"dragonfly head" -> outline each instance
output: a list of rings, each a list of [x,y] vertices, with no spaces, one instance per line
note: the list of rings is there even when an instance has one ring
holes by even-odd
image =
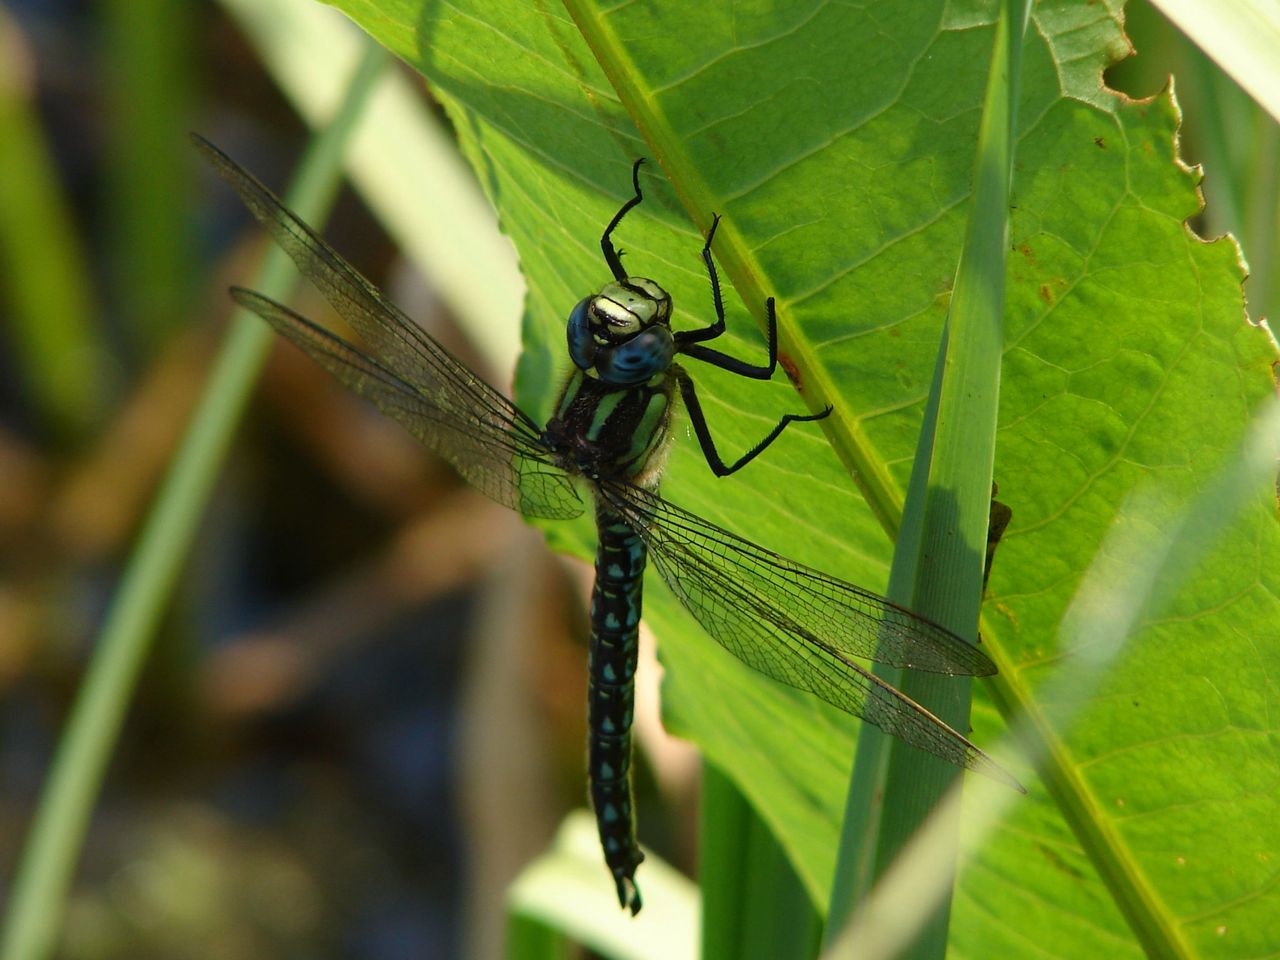
[[[674,343],[670,329],[671,297],[655,281],[631,276],[624,281],[608,283],[596,294],[578,302],[569,315],[567,331],[569,352],[576,366],[585,371],[592,371],[604,381],[622,386],[637,384],[666,371],[674,355]]]

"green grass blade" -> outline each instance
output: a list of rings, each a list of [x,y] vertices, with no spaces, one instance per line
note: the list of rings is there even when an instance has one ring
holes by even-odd
[[[979,135],[975,190],[929,406],[917,452],[889,590],[889,596],[975,641],[989,510],[1003,337],[1005,261],[1019,68],[1029,3],[1005,2],[997,28]],[[872,748],[855,763],[829,919],[827,943],[833,944],[852,908],[934,810],[960,774],[956,768],[894,740],[884,747],[879,732],[861,736],[860,751]],[[890,681],[958,730],[968,730],[969,681],[891,670]],[[910,956],[944,956],[947,948],[949,897],[939,904],[918,906],[929,918]]]
[[[271,331],[255,317],[243,312],[235,321],[196,413],[147,519],[108,613],[93,657],[72,708],[33,822],[11,893],[0,954],[7,960],[42,960],[50,954],[56,942],[66,896],[92,809],[160,613],[176,580],[203,509],[271,341]],[[360,105],[379,75],[386,56],[371,45],[331,126],[317,138],[287,198],[292,208],[316,220],[336,191],[345,139],[359,118]],[[283,252],[272,250],[255,285],[269,295],[282,296],[296,274]]]

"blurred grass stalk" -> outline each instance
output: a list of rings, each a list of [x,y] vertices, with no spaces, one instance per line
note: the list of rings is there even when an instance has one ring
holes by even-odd
[[[0,6],[0,267],[8,300],[7,346],[12,350],[11,366],[19,377],[37,423],[68,445],[83,435],[101,415],[107,395],[107,349],[100,339],[91,274],[72,214],[56,177],[56,166],[35,113],[35,70],[17,26]]]
[[[420,92],[396,71],[390,71],[369,98],[361,128],[354,132],[346,163],[351,182],[402,252],[430,277],[431,284],[492,369],[508,380],[520,349],[519,320],[524,307],[525,285],[511,241],[499,231],[497,215],[459,152],[452,133],[425,106]],[[294,107],[314,127],[322,123],[342,95],[342,79],[327,64],[354,56],[360,37],[342,13],[309,0],[220,0],[256,46],[260,59]]]
[[[1218,0],[1210,5],[1198,0],[1152,0],[1155,6],[1242,87],[1274,119],[1280,122],[1280,59],[1275,54],[1280,48],[1280,21],[1274,0]]]
[[[1004,281],[1021,48],[1030,5],[1028,0],[1003,0],[997,25],[975,161],[975,183],[967,228],[896,547],[888,597],[976,641],[990,503],[1003,342]],[[852,956],[860,946],[840,937],[854,910],[916,832],[941,806],[941,801],[962,771],[865,725],[860,731],[829,912],[825,943],[828,956]],[[959,730],[967,729],[970,681],[877,667],[875,672]],[[937,903],[915,905],[920,931],[908,951],[912,957],[944,957],[948,939],[950,896],[948,890]],[[949,861],[955,860],[958,821],[953,815],[948,829],[938,834]]]
[[[179,0],[112,0],[97,7],[102,21],[102,52],[106,69],[107,167],[103,195],[107,202],[107,275],[113,287],[115,309],[127,322],[128,344],[138,361],[147,362],[169,341],[175,328],[188,323],[195,264],[187,208],[180,199],[190,195],[190,154],[185,135],[192,117],[192,6]]]
[[[5,960],[43,960],[55,949],[67,894],[96,799],[160,615],[176,581],[224,457],[272,341],[270,330],[252,315],[241,310],[235,320],[193,420],[155,500],[112,603],[56,753],[12,887],[0,951]],[[317,223],[337,192],[344,147],[386,59],[382,50],[370,42],[349,86],[348,93],[328,128],[316,137],[285,201],[308,220]],[[283,299],[297,275],[283,252],[272,247],[254,286],[271,296]]]

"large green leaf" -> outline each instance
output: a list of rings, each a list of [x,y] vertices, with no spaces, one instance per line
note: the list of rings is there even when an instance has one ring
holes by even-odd
[[[764,458],[728,481],[711,478],[690,438],[679,436],[663,490],[670,499],[784,553],[874,588],[883,586],[890,543],[963,233],[980,100],[993,38],[990,3],[768,4],[625,3],[603,10],[575,0],[567,5],[343,0],[342,8],[430,80],[518,251],[530,286],[519,394],[533,415],[545,415],[563,367],[563,320],[570,306],[608,277],[596,244],[602,226],[628,192],[630,160],[647,154],[646,200],[619,233],[632,271],[657,277],[674,295],[681,326],[708,323],[710,302],[697,251],[713,210],[725,215],[715,249],[731,285],[728,351],[760,358],[764,296],[777,296],[787,363],[810,405],[835,405],[823,427],[794,427]],[[1038,699],[1064,657],[1057,629],[1081,577],[1129,490],[1148,480],[1171,507],[1198,488],[1235,446],[1249,412],[1269,388],[1267,342],[1244,320],[1237,253],[1231,241],[1204,244],[1182,225],[1198,209],[1197,176],[1175,159],[1176,109],[1168,96],[1133,104],[1100,89],[1101,68],[1126,50],[1117,5],[1061,1],[1034,10],[1023,66],[997,480],[1015,515],[996,562],[983,634],[1003,673],[989,688],[997,703],[1051,719],[1062,705]],[[1222,546],[1178,595],[1176,609],[1141,632],[1069,729],[1037,724],[1045,777],[1021,770],[1033,789],[963,872],[952,931],[956,955],[1136,956],[1148,951],[1242,956],[1280,948],[1280,894],[1270,881],[1280,828],[1275,724],[1280,647],[1275,507],[1262,490]],[[746,671],[700,632],[664,592],[653,589],[645,607],[667,664],[666,717],[733,777],[777,833],[818,902],[825,899],[856,723]],[[690,363],[723,449],[743,450],[802,400],[783,382],[752,384]],[[999,727],[991,700],[980,692],[974,712],[979,740]],[[562,538],[584,551],[590,534],[576,529]]]

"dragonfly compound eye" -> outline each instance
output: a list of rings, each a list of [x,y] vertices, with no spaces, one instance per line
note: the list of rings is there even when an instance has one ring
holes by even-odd
[[[668,370],[675,354],[674,340],[669,327],[655,324],[615,346],[600,349],[595,358],[595,366],[601,381],[615,385],[629,385],[642,383]]]
[[[593,321],[590,310],[595,297],[586,297],[579,301],[570,313],[567,324],[567,340],[570,356],[576,367],[584,370],[589,369],[594,365],[597,347],[597,343],[593,333]]]
[[[653,281],[643,278],[628,278],[624,281],[607,284],[593,300],[592,310],[608,328],[611,334],[629,335],[656,323],[666,324],[670,319],[671,305],[670,298],[666,291]]]
[[[637,333],[646,325],[642,315],[643,303],[640,310],[633,309],[630,305],[601,293],[592,299],[590,310],[597,334],[606,340],[614,340]]]

